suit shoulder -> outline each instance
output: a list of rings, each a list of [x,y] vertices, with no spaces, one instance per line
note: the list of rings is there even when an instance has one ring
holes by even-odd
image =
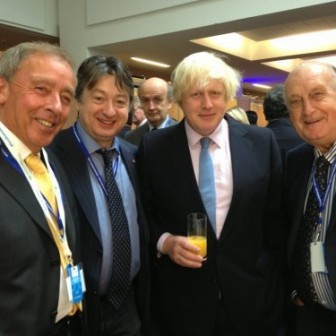
[[[122,151],[126,151],[133,155],[137,155],[136,154],[138,150],[138,147],[131,143],[126,140],[123,139],[119,137],[119,139],[120,147]]]

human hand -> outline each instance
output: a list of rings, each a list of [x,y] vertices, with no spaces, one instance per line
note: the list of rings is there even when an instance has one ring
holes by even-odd
[[[162,247],[163,253],[169,255],[170,259],[174,262],[182,266],[192,268],[198,268],[202,267],[203,263],[203,257],[199,254],[200,250],[196,245],[191,244],[187,237],[181,236],[172,235],[167,237],[164,242]]]

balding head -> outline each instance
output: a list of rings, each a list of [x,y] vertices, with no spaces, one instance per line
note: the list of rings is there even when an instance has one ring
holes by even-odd
[[[336,75],[335,68],[328,64],[315,61],[305,61],[296,67],[289,75],[285,83],[285,99],[290,113],[290,117],[294,126],[301,137],[314,146],[325,152],[331,147],[336,140]]]
[[[172,104],[172,92],[170,86],[167,82],[160,78],[153,77],[146,80],[142,83],[138,89],[138,94],[142,104],[143,109],[145,113],[147,119],[153,127],[158,127],[166,120],[168,112]]]

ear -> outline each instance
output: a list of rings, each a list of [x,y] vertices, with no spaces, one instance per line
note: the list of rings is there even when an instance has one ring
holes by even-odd
[[[9,89],[8,88],[8,82],[5,78],[0,76],[0,105],[3,105],[7,101]]]

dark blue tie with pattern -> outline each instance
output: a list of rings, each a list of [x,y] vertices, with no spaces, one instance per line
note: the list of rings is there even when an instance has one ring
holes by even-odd
[[[105,180],[107,195],[108,206],[111,220],[112,233],[113,255],[112,273],[110,285],[106,295],[114,307],[118,309],[127,296],[130,288],[131,252],[130,234],[127,219],[124,208],[121,195],[114,176],[113,165],[113,158],[116,152],[113,150],[99,150],[98,152],[103,156],[105,168]]]

